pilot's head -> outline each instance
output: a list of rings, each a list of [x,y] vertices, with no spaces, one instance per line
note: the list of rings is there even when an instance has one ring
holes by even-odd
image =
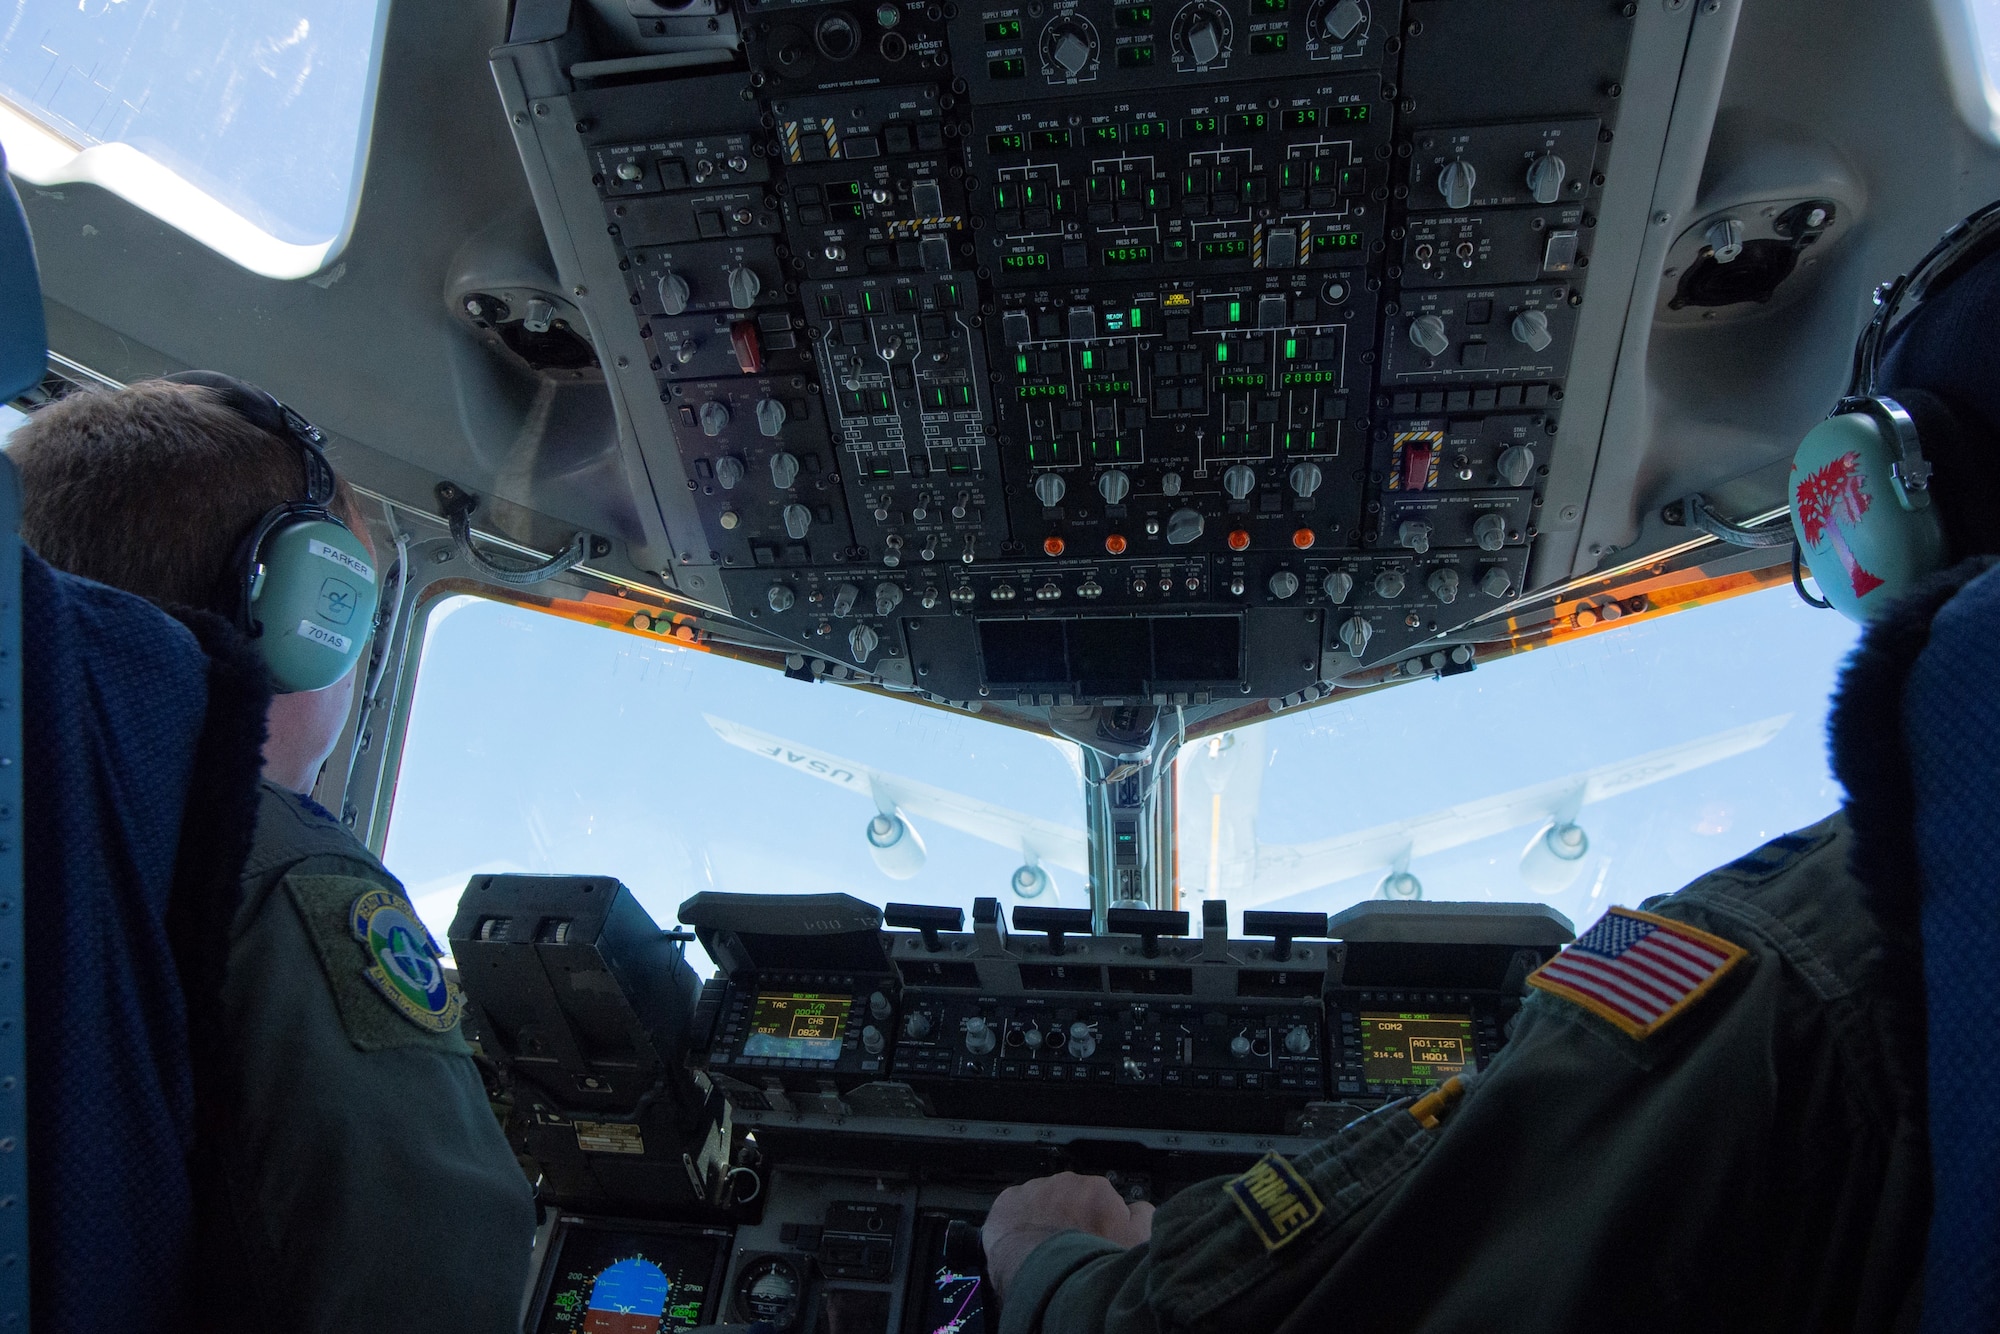
[[[19,470],[22,494],[22,536],[31,547],[54,567],[170,605],[208,610],[236,622],[242,614],[241,547],[273,512],[308,499],[311,489],[305,451],[230,405],[224,391],[204,385],[147,380],[116,391],[83,390],[35,412],[12,436],[7,451]],[[337,679],[286,682],[277,671],[265,750],[265,777],[296,790],[308,791],[345,722],[354,684],[352,661],[369,628],[365,619],[354,627],[356,644]],[[373,566],[373,548],[349,487],[334,477],[326,509],[349,529],[356,554]]]

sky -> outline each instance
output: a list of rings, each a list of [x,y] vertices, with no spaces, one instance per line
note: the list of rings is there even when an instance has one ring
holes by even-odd
[[[721,741],[704,713],[1029,815],[1082,826],[1081,787],[1071,749],[1032,734],[827,683],[806,683],[729,659],[478,599],[458,598],[437,608],[426,637],[385,855],[442,945],[466,879],[484,871],[617,875],[664,927],[697,891],[849,893],[867,900],[969,904],[979,894],[1014,902],[1006,888],[1020,852],[915,820],[929,855],[915,878],[893,881],[875,867],[863,838],[870,802]],[[1526,826],[1412,863],[1427,898],[1549,902],[1582,929],[1611,904],[1632,905],[1835,810],[1841,795],[1825,764],[1824,713],[1836,670],[1857,634],[1842,617],[1805,607],[1787,587],[1741,597],[1500,661],[1443,681],[1428,680],[1266,721],[1254,822],[1260,842],[1295,844],[1419,815],[1779,715],[1791,718],[1766,746],[1583,810],[1591,847],[1576,882],[1554,898],[1537,898],[1515,869],[1534,828]],[[1382,869],[1264,906],[1332,912],[1376,895]],[[1063,905],[1088,904],[1079,876],[1055,874]],[[1200,868],[1184,867],[1187,908],[1200,893]],[[1206,816],[1204,801],[1183,801],[1183,821]]]

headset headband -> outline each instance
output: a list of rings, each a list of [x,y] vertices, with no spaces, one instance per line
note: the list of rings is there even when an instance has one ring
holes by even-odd
[[[1848,387],[1842,402],[1878,396],[1880,364],[1898,313],[1905,302],[1920,303],[1936,295],[1995,249],[2000,249],[2000,201],[1995,201],[1969,215],[1944,233],[1940,240],[1909,272],[1876,289],[1877,311],[1856,345]]]
[[[318,427],[268,393],[237,378],[214,371],[194,370],[161,377],[167,382],[204,387],[218,394],[235,413],[277,438],[295,445],[303,459],[306,476],[305,503],[322,508],[329,506],[335,497],[335,475],[324,453],[325,435]]]

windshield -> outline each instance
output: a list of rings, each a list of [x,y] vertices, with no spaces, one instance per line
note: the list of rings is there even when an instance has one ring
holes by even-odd
[[[969,716],[828,683],[813,684],[671,641],[626,634],[495,601],[455,596],[433,610],[426,634],[384,857],[441,943],[467,879],[488,871],[617,875],[664,927],[697,891],[849,893],[868,901],[971,905],[973,898],[1089,907],[1080,757],[1074,746]],[[1176,765],[1178,906],[1195,912],[1204,897],[1227,898],[1236,931],[1247,908],[1335,911],[1372,896],[1549,902],[1582,927],[1608,907],[1669,891],[1839,804],[1822,743],[1826,701],[1856,628],[1781,589],[1736,597],[1483,665],[1469,674],[1395,687],[1188,743]],[[1011,889],[1027,863],[1049,878],[1030,900]]]
[[[429,617],[384,856],[441,945],[465,882],[477,873],[586,873],[619,877],[662,926],[672,926],[680,903],[695,892],[850,893],[869,901],[947,904],[967,910],[979,895],[1008,899],[1026,835],[1058,853],[1039,860],[1051,883],[1035,902],[1087,907],[1080,767],[1076,747],[978,719],[829,683],[813,683],[668,641],[625,634],[498,602],[462,596],[441,603]],[[904,829],[875,827],[884,807],[903,812]]]
[[[1788,587],[1739,596],[1481,665],[1470,674],[1403,686],[1268,721],[1187,746],[1178,767],[1182,898],[1226,897],[1236,926],[1245,907],[1338,912],[1369,897],[1548,902],[1582,928],[1612,905],[1633,906],[1836,809],[1841,793],[1827,766],[1823,725],[1835,675],[1859,630],[1840,616],[1806,607]]]

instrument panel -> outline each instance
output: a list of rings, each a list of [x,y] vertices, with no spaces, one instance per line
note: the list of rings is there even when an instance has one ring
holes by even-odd
[[[1428,0],[1062,0],[1027,5],[891,1],[751,5],[739,72],[626,77],[562,90],[563,124],[531,123],[544,223],[563,251],[600,256],[619,281],[580,299],[600,339],[642,346],[653,391],[625,403],[644,455],[658,465],[678,584],[825,662],[954,701],[1189,704],[1245,694],[1278,697],[1434,649],[1527,590],[1559,433],[1617,125],[1632,9],[1591,0],[1538,0],[1517,11]],[[544,151],[558,131],[582,136],[584,153]]]

